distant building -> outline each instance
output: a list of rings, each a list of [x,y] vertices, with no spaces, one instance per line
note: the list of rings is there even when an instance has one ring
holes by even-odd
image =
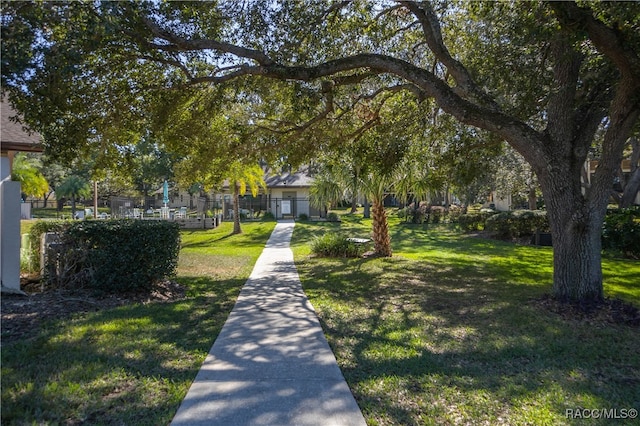
[[[283,218],[295,218],[303,214],[312,217],[319,217],[324,214],[310,206],[310,188],[313,182],[313,173],[307,165],[294,172],[288,171],[278,172],[268,168],[265,172],[264,179],[267,187],[266,191],[260,190],[255,198],[249,193],[240,198],[240,207],[247,216],[258,217],[269,211],[278,219]],[[183,207],[201,210],[219,210],[228,218],[232,216],[232,194],[227,181],[219,191],[212,191],[206,194],[191,194],[187,191],[169,187],[169,198],[168,207],[175,209]],[[163,204],[163,188],[159,189],[153,193],[152,208],[160,208]]]

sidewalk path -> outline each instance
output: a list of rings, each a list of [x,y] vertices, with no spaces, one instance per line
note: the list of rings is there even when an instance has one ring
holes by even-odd
[[[347,385],[324,335],[314,310],[304,294],[289,245],[294,226],[292,222],[278,222],[241,293],[236,303],[171,424],[175,426],[194,425],[222,425],[226,426],[245,425],[316,425],[320,426],[337,425],[360,426],[366,423]]]

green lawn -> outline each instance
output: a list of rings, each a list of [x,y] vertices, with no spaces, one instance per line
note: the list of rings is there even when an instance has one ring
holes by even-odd
[[[176,302],[140,304],[79,315],[69,321],[49,323],[35,339],[2,346],[2,424],[91,424],[162,425],[170,422],[234,304],[241,288],[248,277],[274,226],[274,222],[243,224],[244,235],[230,236],[232,224],[226,223],[212,231],[182,231],[183,250],[181,250],[177,281],[187,286],[187,298]]]
[[[611,424],[611,420],[570,420],[565,417],[566,409],[640,409],[640,340],[637,328],[594,321],[568,320],[541,307],[540,297],[551,289],[551,249],[525,247],[467,236],[445,226],[432,228],[400,224],[397,219],[391,219],[395,257],[388,259],[320,259],[309,257],[309,242],[314,236],[334,229],[356,238],[370,235],[370,221],[344,214],[342,224],[300,222],[295,227],[293,247],[304,288],[316,310],[344,374],[370,425],[453,424],[603,424]],[[184,231],[177,281],[188,286],[188,299],[175,302],[129,306],[76,316],[70,321],[50,323],[32,340],[2,346],[2,424],[168,424],[222,326],[275,223],[245,223],[243,236],[230,236],[231,222],[211,231]],[[640,305],[640,262],[604,258],[605,293]],[[638,420],[623,419],[614,424],[639,424]]]
[[[296,226],[293,244],[296,261],[305,290],[315,308],[345,376],[369,425],[462,424],[556,425],[561,424],[611,424],[611,420],[572,420],[565,417],[566,410],[581,408],[594,409],[640,409],[640,335],[638,328],[595,321],[568,320],[543,308],[539,298],[550,291],[552,253],[549,248],[528,247],[463,235],[449,228],[405,225],[392,218],[393,259],[320,259],[309,257],[309,242],[314,235],[331,230],[339,230],[349,236],[366,237],[370,232],[370,222],[346,214],[341,224],[319,223],[301,223]],[[624,298],[640,307],[640,262],[603,259],[606,295]],[[626,419],[617,424],[638,424],[639,420]]]

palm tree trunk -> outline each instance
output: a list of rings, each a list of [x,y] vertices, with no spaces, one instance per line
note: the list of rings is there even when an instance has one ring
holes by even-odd
[[[75,219],[76,217],[76,202],[75,195],[72,195],[71,199],[72,203],[72,210],[71,215],[72,219]]]
[[[239,196],[240,189],[240,185],[236,182],[234,185],[233,198],[233,209],[234,221],[233,234],[241,234],[242,232],[240,222]]]
[[[372,238],[374,242],[374,251],[377,255],[385,257],[392,257],[392,252],[389,232],[386,212],[382,200],[374,199],[372,208],[373,222],[373,233]]]

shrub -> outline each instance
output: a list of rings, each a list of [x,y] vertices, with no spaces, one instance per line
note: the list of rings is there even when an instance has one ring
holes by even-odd
[[[491,232],[495,237],[504,238],[516,238],[524,236],[533,235],[537,232],[549,232],[549,225],[546,212],[544,211],[519,210],[512,212],[500,212],[488,218],[485,223],[485,230]]]
[[[446,207],[440,206],[431,206],[429,209],[429,219],[430,223],[437,224],[443,222],[445,217],[446,217],[447,211]]]
[[[417,224],[421,224],[426,221],[428,221],[428,214],[429,208],[427,203],[421,202],[417,204],[417,206],[415,202],[409,205],[406,209],[407,218],[410,219],[411,223]]]
[[[459,206],[455,205],[451,205],[449,208],[448,215],[449,221],[452,223],[458,223],[460,217],[463,213],[463,208]]]
[[[155,282],[174,274],[177,266],[180,243],[179,224],[161,221],[119,220],[76,222],[63,232],[61,238],[63,248],[60,254],[61,272],[59,276],[61,285],[88,286],[107,292],[138,290],[149,290]]]
[[[326,220],[330,222],[340,222],[340,218],[338,214],[334,212],[329,212],[327,215]]]
[[[301,221],[307,221],[309,220],[309,216],[307,214],[303,213],[301,213],[300,215],[299,213],[298,219]]]
[[[37,272],[42,269],[43,265],[40,265],[41,250],[40,249],[42,235],[49,232],[54,232],[59,233],[67,226],[69,226],[69,222],[53,220],[36,221],[29,231],[29,238],[31,249],[25,266],[28,266],[28,272]]]
[[[458,223],[462,230],[466,232],[470,232],[482,230],[485,228],[485,221],[493,214],[488,212],[479,212],[473,213],[461,214],[458,219]]]
[[[626,257],[640,259],[640,208],[632,208],[613,211],[609,211],[604,220],[602,236],[602,247],[606,250],[620,253]]]
[[[311,249],[313,253],[319,256],[330,257],[361,257],[362,245],[356,244],[347,240],[349,239],[336,233],[327,233],[314,239],[311,244]]]
[[[265,221],[271,221],[275,220],[275,217],[273,213],[271,212],[265,212],[263,216],[262,215],[262,220]]]
[[[489,231],[494,237],[503,238],[507,238],[511,236],[513,232],[513,214],[510,212],[500,212],[488,218],[485,223],[485,230]]]

